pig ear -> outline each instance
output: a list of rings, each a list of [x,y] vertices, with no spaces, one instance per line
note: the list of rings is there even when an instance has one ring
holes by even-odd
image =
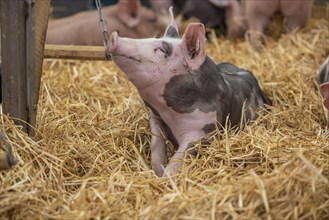
[[[169,9],[169,22],[166,28],[164,35],[164,37],[178,38],[179,36],[178,26],[177,25],[175,21],[173,12],[173,8],[172,5]]]
[[[205,35],[205,29],[203,24],[199,23],[193,23],[189,24],[183,36],[182,43],[182,51],[188,66],[193,70],[198,69],[200,66],[204,61],[206,56],[205,51],[205,44],[206,40]]]
[[[124,23],[130,28],[132,28],[138,25],[140,21],[140,15],[141,7],[140,0],[119,0],[118,5],[118,16],[121,20]]]
[[[325,107],[329,110],[329,82],[325,83],[324,83],[320,85],[320,90],[322,94],[324,99],[323,103]]]

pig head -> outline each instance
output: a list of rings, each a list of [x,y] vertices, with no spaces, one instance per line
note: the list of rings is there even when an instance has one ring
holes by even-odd
[[[329,55],[327,58],[321,66],[320,69],[318,77],[318,82],[320,86],[320,90],[324,100],[323,103],[327,113],[327,125],[329,128]]]
[[[165,30],[166,23],[161,16],[161,18],[153,11],[145,7],[141,6],[140,0],[119,0],[119,2],[115,5],[102,8],[102,16],[107,25],[107,29],[109,33],[116,31],[122,36],[133,38],[138,38],[149,37],[157,32]],[[46,39],[46,43],[51,44],[78,45],[103,45],[103,37],[100,29],[98,12],[96,10],[92,11],[81,12],[71,16],[64,18],[52,20],[49,21]]]
[[[271,102],[261,90],[255,77],[249,72],[228,63],[216,64],[211,58],[206,55],[205,46],[205,29],[203,23],[190,23],[181,39],[180,39],[171,8],[170,12],[171,18],[163,38],[135,39],[119,37],[115,32],[111,35],[109,49],[111,51],[113,60],[127,76],[130,81],[135,85],[140,95],[150,110],[150,126],[153,134],[151,142],[151,161],[152,167],[158,176],[164,176],[173,174],[177,172],[187,151],[195,153],[194,145],[200,141],[207,140],[207,135],[217,127],[225,126],[227,118],[233,127],[241,122],[257,119],[257,110],[262,104],[271,104]],[[167,161],[166,139],[177,145],[178,149],[166,167]]]

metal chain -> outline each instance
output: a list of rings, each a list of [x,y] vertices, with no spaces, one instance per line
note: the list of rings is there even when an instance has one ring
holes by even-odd
[[[106,23],[103,19],[102,16],[101,8],[101,4],[100,0],[95,0],[96,6],[98,11],[99,17],[100,30],[101,30],[103,37],[103,42],[105,50],[105,56],[107,60],[111,60],[111,55],[108,49],[108,47],[109,35],[107,30]]]

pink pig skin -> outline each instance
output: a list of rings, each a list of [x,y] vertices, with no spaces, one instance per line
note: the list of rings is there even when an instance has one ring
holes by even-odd
[[[257,118],[256,110],[263,104],[271,104],[271,101],[262,92],[255,77],[249,72],[228,63],[215,64],[205,53],[205,29],[203,23],[191,23],[180,40],[178,29],[173,17],[172,7],[170,13],[170,21],[162,38],[135,39],[119,37],[116,32],[111,34],[109,48],[113,60],[126,75],[129,80],[135,85],[140,95],[150,110],[150,125],[153,136],[151,142],[151,164],[157,176],[165,176],[177,173],[182,164],[182,160],[187,151],[195,153],[191,148],[199,141],[207,141],[207,134],[216,129],[217,123],[224,125],[228,117],[233,127],[241,122],[242,110],[246,121]],[[166,140],[178,145],[178,149],[164,170],[167,161]]]
[[[253,47],[257,49],[261,49],[261,36],[268,22],[270,17],[276,12],[281,12],[284,17],[284,23],[286,31],[287,32],[304,27],[306,24],[311,14],[312,5],[315,0],[243,0],[243,4],[245,5],[245,9],[250,33],[250,42]]]
[[[164,18],[159,16],[154,12],[142,6],[141,5],[139,0],[120,0],[115,6],[102,7],[102,14],[103,18],[106,22],[109,34],[115,31],[119,33],[122,36],[133,38],[138,38],[149,37],[158,32],[163,32],[166,26],[166,22]],[[90,45],[99,46],[103,45],[103,37],[100,30],[98,13],[95,9],[94,11],[81,12],[68,17],[49,21],[46,40],[47,45],[48,44],[79,45]]]

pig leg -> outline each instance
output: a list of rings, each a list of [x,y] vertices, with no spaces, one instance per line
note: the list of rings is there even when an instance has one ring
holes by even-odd
[[[185,155],[185,153],[188,149],[189,145],[189,143],[183,143],[182,145],[181,143],[177,151],[172,158],[168,165],[165,169],[164,174],[163,172],[163,177],[171,176],[172,175],[176,173],[178,173],[179,168],[181,167],[183,163],[183,159]]]
[[[309,0],[307,1],[281,1],[281,11],[285,18],[284,24],[286,29],[286,32],[291,32],[292,30],[301,28],[305,26],[311,14],[312,4],[313,4],[313,0]]]
[[[186,152],[187,152],[193,155],[196,155],[196,150],[192,148],[199,142],[196,140],[201,140],[201,142],[203,142],[205,134],[201,132],[196,132],[198,133],[194,133],[188,134],[187,134],[186,138],[185,136],[180,144],[179,142],[179,147],[177,151],[174,155],[169,163],[165,169],[163,176],[165,177],[168,176],[178,173],[180,167],[182,166],[184,157]]]
[[[245,2],[246,6],[246,14],[248,22],[249,30],[249,41],[251,45],[254,49],[259,50],[263,47],[264,44],[263,33],[266,26],[270,17],[274,14],[278,7],[278,2],[276,1],[247,1]]]
[[[154,115],[151,111],[150,126],[152,134],[151,143],[151,162],[152,168],[157,176],[162,176],[164,167],[166,165],[167,161],[167,147],[165,141],[161,132],[162,126],[161,128],[161,123]]]
[[[308,20],[309,16],[310,15],[306,13],[301,15],[301,14],[285,16],[284,24],[285,30],[288,33],[296,29],[299,29],[305,26]]]
[[[235,1],[231,1],[231,4],[228,8],[227,6],[226,15],[226,21],[228,21],[228,27],[227,36],[229,39],[233,39],[242,37],[247,28],[247,24],[244,13],[243,12],[243,7],[239,2]]]
[[[257,15],[255,14],[249,17],[248,16],[249,34],[249,42],[254,49],[259,50],[262,48],[265,43],[263,37],[263,32],[265,27],[267,23],[269,18],[267,16],[263,15]]]

